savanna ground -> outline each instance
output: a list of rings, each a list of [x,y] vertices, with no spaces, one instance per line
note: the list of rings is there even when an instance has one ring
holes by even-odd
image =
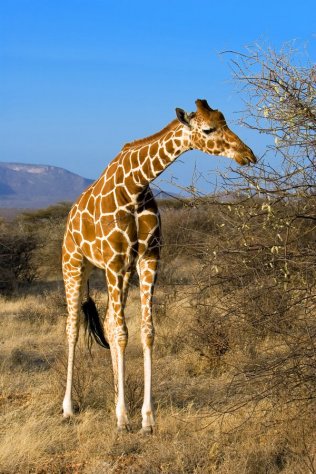
[[[316,214],[316,155],[316,73],[314,63],[287,44],[279,52],[256,45],[244,54],[232,54],[233,74],[246,105],[240,124],[268,136],[269,144],[263,157],[249,170],[230,173],[223,182],[226,196],[202,197],[195,192],[191,200],[161,203],[164,243],[162,259],[154,307],[156,330],[153,383],[157,423],[153,436],[143,437],[139,434],[142,397],[142,354],[139,337],[140,314],[137,281],[133,282],[126,311],[130,336],[127,354],[127,395],[133,432],[117,435],[115,427],[112,374],[109,352],[94,346],[91,356],[86,348],[82,331],[77,354],[74,394],[79,413],[72,421],[63,421],[61,411],[66,371],[65,303],[60,271],[60,247],[69,205],[64,204],[18,217],[12,222],[0,221],[1,303],[0,333],[1,395],[0,473],[137,473],[304,474],[316,472],[315,400],[316,386]],[[101,313],[105,311],[106,299],[102,276],[96,274],[93,283],[93,292]]]
[[[139,298],[136,278],[131,287],[126,313],[129,332],[127,355],[127,397],[133,432],[118,435],[115,426],[113,383],[109,351],[93,346],[91,356],[86,347],[83,329],[78,344],[74,390],[78,413],[71,421],[63,421],[61,409],[66,377],[67,346],[65,332],[66,309],[59,265],[60,246],[68,205],[63,205],[18,217],[16,221],[2,224],[2,241],[6,246],[2,261],[9,257],[0,305],[1,411],[0,473],[9,473],[244,473],[316,473],[315,408],[315,222],[311,219],[290,219],[295,215],[309,215],[311,202],[283,203],[247,198],[240,200],[204,200],[179,204],[161,203],[165,243],[154,305],[156,334],[153,384],[157,425],[153,436],[145,437],[140,434],[143,381]],[[92,282],[92,292],[102,315],[106,305],[106,294],[101,273],[96,273]]]

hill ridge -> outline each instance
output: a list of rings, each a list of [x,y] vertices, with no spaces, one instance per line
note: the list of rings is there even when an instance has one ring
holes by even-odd
[[[0,162],[0,208],[41,208],[62,201],[74,201],[94,180],[85,178],[62,167],[46,164],[39,164],[12,162]]]

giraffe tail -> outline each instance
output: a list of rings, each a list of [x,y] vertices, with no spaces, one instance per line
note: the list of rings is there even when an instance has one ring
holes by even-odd
[[[85,331],[87,335],[87,340],[89,351],[92,345],[93,339],[101,346],[108,349],[110,348],[109,344],[105,337],[104,332],[100,318],[95,304],[92,298],[89,295],[87,299],[82,305],[82,309],[84,314],[84,321]]]

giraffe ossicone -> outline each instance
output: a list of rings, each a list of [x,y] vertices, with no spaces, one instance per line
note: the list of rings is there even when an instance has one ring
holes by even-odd
[[[129,338],[124,316],[130,278],[136,269],[139,276],[141,307],[141,338],[144,356],[144,399],[142,409],[142,428],[145,433],[151,433],[154,425],[154,415],[152,397],[152,354],[154,339],[154,328],[152,316],[152,299],[160,255],[161,235],[159,212],[149,184],[180,155],[189,150],[196,149],[211,155],[222,155],[233,159],[241,165],[257,162],[253,152],[240,138],[229,129],[222,113],[209,107],[207,101],[198,99],[196,112],[188,113],[181,108],[176,109],[176,118],[161,131],[149,137],[126,144],[97,180],[81,195],[69,213],[62,249],[62,263],[68,311],[67,330],[69,348],[66,390],[63,403],[63,413],[65,417],[73,415],[72,390],[75,350],[79,329],[79,318],[82,301],[86,296],[88,278],[93,265],[105,271],[108,293],[108,305],[104,323],[104,332],[90,296],[83,307],[91,331],[98,343],[105,347],[110,346],[114,377],[117,425],[119,430],[130,429],[125,399],[125,349]]]

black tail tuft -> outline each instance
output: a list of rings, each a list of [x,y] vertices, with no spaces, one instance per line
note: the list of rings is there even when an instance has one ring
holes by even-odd
[[[82,304],[82,309],[85,317],[84,320],[85,330],[88,335],[88,345],[90,351],[92,342],[92,336],[98,344],[103,347],[108,349],[110,348],[109,344],[106,339],[104,333],[97,309],[93,299],[89,296],[87,300]]]

